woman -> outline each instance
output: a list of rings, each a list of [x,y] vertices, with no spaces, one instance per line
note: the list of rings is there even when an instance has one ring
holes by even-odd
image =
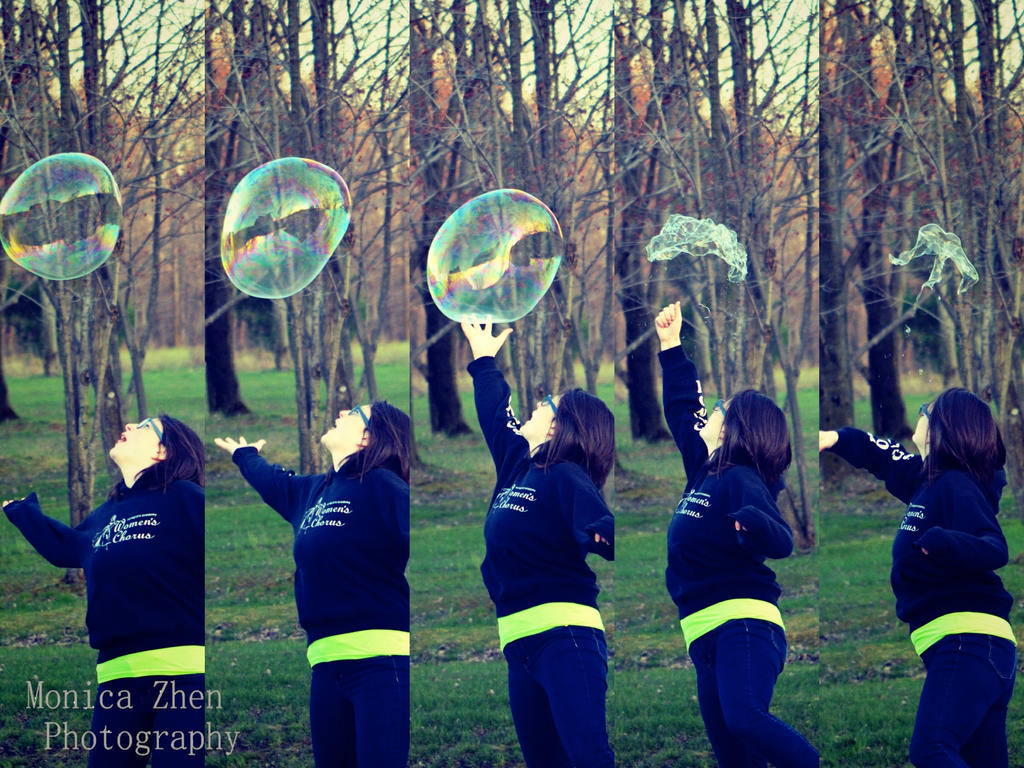
[[[682,455],[687,483],[668,530],[667,587],[678,610],[685,643],[696,670],[699,707],[720,768],[764,766],[768,760],[780,768],[818,766],[818,754],[802,735],[768,712],[775,683],[785,663],[787,644],[777,600],[781,592],[773,571],[764,564],[765,558],[781,559],[792,553],[792,533],[775,505],[784,472],[792,458],[785,416],[769,398],[752,390],[744,390],[706,414],[696,368],[680,347],[681,311],[679,302],[663,308],[654,321],[661,345],[664,405],[667,422]]]
[[[1004,480],[1005,447],[988,405],[968,390],[953,388],[945,390],[931,405],[922,406],[913,439],[921,456],[908,453],[898,444],[852,428],[819,432],[819,450],[829,450],[884,481],[888,491],[908,505],[893,542],[891,578],[898,618],[909,625],[911,642],[925,664],[926,674],[910,746],[910,758],[915,766],[1008,766],[1006,719],[1016,671],[1016,641],[1008,619],[1014,601],[994,572],[1008,563],[1008,548],[996,517]]]
[[[299,622],[307,634],[307,657],[311,666],[310,721],[314,760],[317,767],[405,768],[409,747],[409,588],[404,574],[409,555],[409,417],[383,400],[342,412],[320,441],[332,458],[332,469],[326,474],[298,476],[259,457],[264,440],[248,445],[245,439],[215,439],[216,445],[229,452],[245,478],[266,503],[289,522],[294,529],[295,593]]]
[[[500,643],[508,665],[509,697],[514,724],[527,767],[570,766],[601,768],[614,765],[605,720],[607,649],[598,606],[596,577],[585,562],[590,551],[612,561],[615,522],[600,492],[614,459],[614,426],[612,414],[600,400],[578,389],[539,401],[529,421],[519,424],[511,408],[511,391],[493,360],[512,329],[493,338],[490,325],[461,324],[475,358],[468,368],[473,379],[477,414],[498,473],[484,529],[486,555],[480,571],[496,610]]]
[[[2,502],[7,517],[41,555],[56,567],[84,569],[87,595],[86,621],[91,647],[98,649],[97,686],[91,733],[96,739],[88,764],[97,768],[145,765],[152,753],[152,766],[203,766],[204,750],[191,748],[191,734],[205,735],[203,707],[192,707],[194,693],[204,691],[204,451],[200,438],[182,422],[163,414],[127,426],[109,453],[123,477],[104,502],[74,529],[42,514],[35,492],[21,500]],[[172,736],[184,731],[186,747]]]

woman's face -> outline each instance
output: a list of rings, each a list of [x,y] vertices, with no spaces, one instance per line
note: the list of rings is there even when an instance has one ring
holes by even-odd
[[[928,453],[929,418],[926,412],[920,414],[912,439],[922,458],[926,458]]]
[[[716,404],[711,410],[708,415],[706,423],[699,431],[699,435],[704,441],[708,449],[709,454],[713,452],[722,443],[724,436],[724,427],[725,411],[728,407],[728,400],[720,405]]]
[[[120,438],[111,448],[109,452],[110,457],[116,461],[122,460],[140,462],[148,466],[165,459],[165,450],[163,444],[164,427],[161,421],[155,418],[146,418],[142,422],[126,424]]]
[[[539,445],[551,438],[553,435],[555,415],[561,397],[556,395],[547,397],[537,402],[530,418],[520,426],[520,433],[533,446]]]
[[[369,437],[368,430],[368,423],[371,416],[372,406],[368,405],[358,405],[350,410],[341,410],[332,427],[321,437],[321,442],[324,447],[333,454],[344,455],[351,455],[366,446]]]

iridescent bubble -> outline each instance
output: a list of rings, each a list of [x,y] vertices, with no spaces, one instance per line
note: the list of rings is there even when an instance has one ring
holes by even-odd
[[[967,257],[959,237],[951,232],[946,232],[936,224],[930,223],[920,227],[915,246],[910,250],[902,252],[897,256],[889,255],[890,262],[897,265],[905,265],[915,258],[931,255],[936,257],[928,280],[923,284],[923,288],[934,288],[941,280],[943,266],[947,260],[951,260],[962,276],[957,293],[962,294],[979,281],[979,274]]]
[[[551,285],[560,263],[564,247],[560,225],[551,210],[542,202],[528,193],[512,189],[500,189],[483,194],[462,205],[443,224],[435,235],[429,250],[427,262],[427,281],[431,296],[442,313],[456,321],[512,322],[524,316],[535,307]]]
[[[697,219],[682,215],[674,214],[669,216],[661,231],[646,246],[649,261],[670,260],[684,252],[696,257],[713,255],[721,258],[729,265],[728,280],[734,282],[743,282],[747,273],[747,253],[738,240],[736,233],[724,225],[716,223],[713,219]]]
[[[289,157],[269,162],[251,171],[238,183],[227,204],[221,239],[222,264],[229,279],[241,291],[257,298],[285,298],[305,288],[321,271],[340,242],[349,224],[351,199],[347,185],[338,173],[326,165],[305,158]]]
[[[116,244],[121,222],[121,197],[111,171],[97,158],[82,153],[62,153],[47,157],[28,167],[14,182],[0,201],[0,242],[10,258],[25,269],[41,277],[57,280],[65,280],[86,275],[100,266],[111,254]]]

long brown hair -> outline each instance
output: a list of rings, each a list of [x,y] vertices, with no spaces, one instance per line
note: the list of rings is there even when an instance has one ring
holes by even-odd
[[[534,462],[546,471],[551,465],[565,461],[571,461],[581,466],[598,489],[602,489],[614,462],[614,416],[603,401],[579,388],[573,388],[561,394],[553,422],[555,429],[553,437],[541,447],[534,458]]]
[[[410,421],[409,416],[386,401],[376,401],[371,404],[370,418],[366,428],[369,434],[368,444],[353,457],[350,471],[362,480],[368,472],[378,468],[384,468],[393,471],[408,485],[410,476]]]
[[[977,482],[987,483],[1006,462],[1006,450],[997,425],[988,405],[976,395],[966,389],[955,387],[941,393],[928,410],[928,454],[924,461],[924,471],[930,484],[946,471],[959,470],[969,473]]]
[[[709,459],[712,474],[719,475],[732,466],[742,465],[753,468],[769,486],[777,483],[791,462],[792,456],[789,431],[785,416],[776,403],[756,390],[748,389],[735,394],[727,403],[723,426],[724,435],[722,444],[717,448]]]

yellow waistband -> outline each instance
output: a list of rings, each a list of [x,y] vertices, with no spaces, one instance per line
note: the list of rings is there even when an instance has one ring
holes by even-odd
[[[368,658],[378,656],[399,655],[406,656],[410,655],[410,633],[406,631],[376,629],[346,633],[325,637],[311,643],[307,650],[307,658],[311,667],[322,662]]]
[[[163,675],[174,675],[197,674],[205,672],[205,646],[178,646],[150,650],[128,654],[97,664],[97,684],[115,679]]]
[[[764,620],[785,628],[778,606],[770,602],[746,598],[721,601],[682,618],[680,622],[687,650],[693,641],[730,620],[748,618]]]
[[[990,635],[1006,639],[1016,644],[1016,640],[1011,625],[1005,619],[989,614],[974,612],[954,612],[939,617],[913,631],[910,637],[916,653],[919,655],[932,645],[947,635],[967,633]]]
[[[563,602],[551,602],[532,607],[497,619],[500,644],[502,649],[509,643],[515,640],[562,626],[580,626],[594,628],[604,631],[604,626],[598,609],[585,605]]]

